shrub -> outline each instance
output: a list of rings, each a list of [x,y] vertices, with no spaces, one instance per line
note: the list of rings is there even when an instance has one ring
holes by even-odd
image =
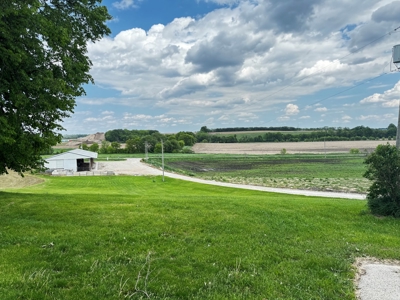
[[[280,154],[284,155],[288,152],[287,151],[284,147],[282,150],[281,148]]]
[[[400,217],[400,151],[394,146],[388,144],[386,145],[379,145],[374,152],[369,155],[365,160],[365,164],[367,164],[367,170],[363,176],[373,181],[368,191],[367,197],[368,205],[372,213],[378,215]]]
[[[184,147],[181,152],[185,154],[192,154],[195,152],[189,147]]]
[[[360,152],[360,150],[356,148],[352,148],[354,149],[350,149],[350,154],[359,154]]]

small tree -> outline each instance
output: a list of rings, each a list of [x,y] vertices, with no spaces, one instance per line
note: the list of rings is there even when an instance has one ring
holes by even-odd
[[[103,140],[101,144],[101,146],[99,150],[100,153],[103,154],[107,154],[108,152],[108,148],[110,145],[111,144],[107,141]]]
[[[121,148],[121,144],[117,142],[111,142],[112,153],[118,153],[119,149]]]
[[[93,143],[89,148],[90,151],[94,152],[98,152],[99,150],[99,144],[97,143]]]
[[[400,151],[394,146],[388,144],[386,145],[379,145],[374,152],[369,155],[365,160],[365,164],[367,164],[367,170],[363,176],[373,181],[368,191],[367,198],[369,207],[372,213],[378,215],[400,217]]]

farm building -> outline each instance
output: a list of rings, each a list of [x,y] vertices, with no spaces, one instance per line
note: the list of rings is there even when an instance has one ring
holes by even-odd
[[[94,160],[99,155],[95,152],[88,151],[80,149],[75,149],[70,151],[56,155],[50,158],[46,159],[45,168],[49,169],[53,169],[70,170],[75,172],[84,171],[89,171],[93,169],[95,164],[94,165]]]

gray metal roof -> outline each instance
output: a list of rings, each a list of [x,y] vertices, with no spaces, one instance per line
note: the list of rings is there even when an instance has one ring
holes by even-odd
[[[98,157],[98,153],[80,149],[75,149],[67,152],[56,155],[46,159],[46,161],[57,160],[76,159],[96,158]]]

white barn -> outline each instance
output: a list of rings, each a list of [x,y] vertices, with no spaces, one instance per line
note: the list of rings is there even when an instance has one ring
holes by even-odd
[[[80,171],[90,171],[94,166],[94,159],[98,157],[98,153],[79,149],[75,149],[70,151],[56,155],[47,159],[46,158],[45,168],[52,169],[71,170],[75,172]],[[85,163],[85,159],[90,161]]]

